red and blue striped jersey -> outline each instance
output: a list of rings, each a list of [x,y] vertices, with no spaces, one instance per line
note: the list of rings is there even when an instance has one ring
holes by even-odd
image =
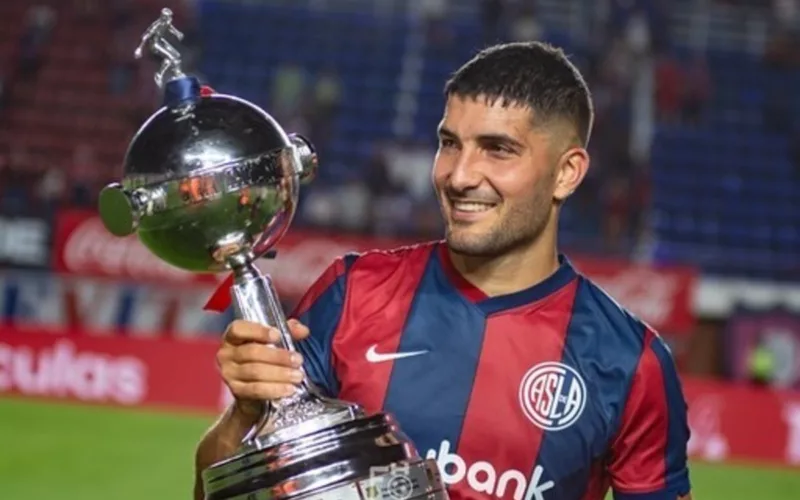
[[[329,395],[361,404],[368,412],[384,411],[393,414],[423,457],[436,458],[452,499],[602,500],[611,486],[617,499],[673,500],[690,492],[686,450],[689,434],[684,397],[671,355],[661,338],[573,268],[567,258],[560,256],[560,268],[546,280],[524,291],[490,298],[469,284],[453,267],[443,243],[428,244],[345,256],[334,262],[308,291],[294,315],[310,328],[311,337],[299,343],[309,377]]]

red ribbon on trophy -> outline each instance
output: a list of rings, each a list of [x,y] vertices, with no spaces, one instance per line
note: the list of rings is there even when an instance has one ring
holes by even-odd
[[[234,282],[233,274],[230,274],[218,287],[211,296],[203,308],[205,311],[223,312],[231,305],[231,299],[230,290]]]

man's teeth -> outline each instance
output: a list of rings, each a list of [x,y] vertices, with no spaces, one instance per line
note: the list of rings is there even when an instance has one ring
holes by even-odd
[[[494,207],[494,204],[483,203],[473,202],[454,202],[453,205],[455,209],[459,211],[470,212],[480,212],[487,211]]]

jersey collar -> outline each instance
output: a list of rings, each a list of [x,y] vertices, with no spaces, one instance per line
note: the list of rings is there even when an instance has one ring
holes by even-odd
[[[490,297],[463,277],[454,266],[451,260],[445,242],[439,242],[437,246],[434,257],[450,285],[463,297],[468,301],[474,304],[487,315],[501,311],[511,309],[527,304],[539,301],[549,296],[571,282],[577,275],[568,258],[562,254],[558,255],[559,265],[557,270],[547,278],[536,285],[520,291],[500,296]]]

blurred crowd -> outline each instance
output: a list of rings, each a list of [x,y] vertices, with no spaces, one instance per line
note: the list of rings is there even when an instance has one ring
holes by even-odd
[[[592,166],[588,179],[568,208],[575,230],[609,252],[627,252],[648,238],[647,210],[650,195],[649,144],[657,124],[699,126],[718,85],[710,72],[703,51],[698,51],[688,60],[675,56],[670,30],[671,9],[683,8],[695,2],[671,2],[664,0],[574,0],[583,5],[576,61],[584,72],[595,98],[596,124],[590,147]],[[440,230],[436,203],[427,178],[435,150],[433,129],[427,142],[401,135],[384,144],[376,144],[359,174],[312,187],[303,198],[299,217],[301,224],[329,226],[382,235],[437,235]],[[93,206],[100,186],[118,174],[98,152],[100,140],[75,143],[71,155],[43,158],[22,142],[0,141],[0,202],[4,207],[72,205]],[[127,0],[74,0],[72,22],[95,23],[98,11],[110,12],[111,28],[108,44],[95,48],[92,57],[101,58],[107,70],[106,94],[126,102],[118,120],[126,122],[129,136],[153,110],[158,100],[152,67],[130,57],[158,2]],[[313,139],[323,157],[335,132],[343,90],[339,77],[332,68],[308,68],[290,65],[278,69],[263,103],[288,129],[303,132]],[[19,87],[33,85],[47,56],[53,33],[61,22],[55,2],[39,1],[28,6],[14,56],[0,60],[0,130],[12,126],[4,122],[14,107],[28,104],[15,98]],[[547,29],[538,14],[542,0],[481,0],[478,11],[484,43],[541,38]],[[774,24],[764,58],[774,68],[796,67],[800,62],[797,0],[717,0],[722,3],[770,11]],[[425,35],[432,46],[446,47],[451,41],[447,19],[452,0],[420,0],[418,14],[424,19]],[[202,56],[202,34],[198,28],[194,2],[169,2],[177,13],[190,69],[196,72]],[[778,95],[766,111],[776,128],[787,120]]]

